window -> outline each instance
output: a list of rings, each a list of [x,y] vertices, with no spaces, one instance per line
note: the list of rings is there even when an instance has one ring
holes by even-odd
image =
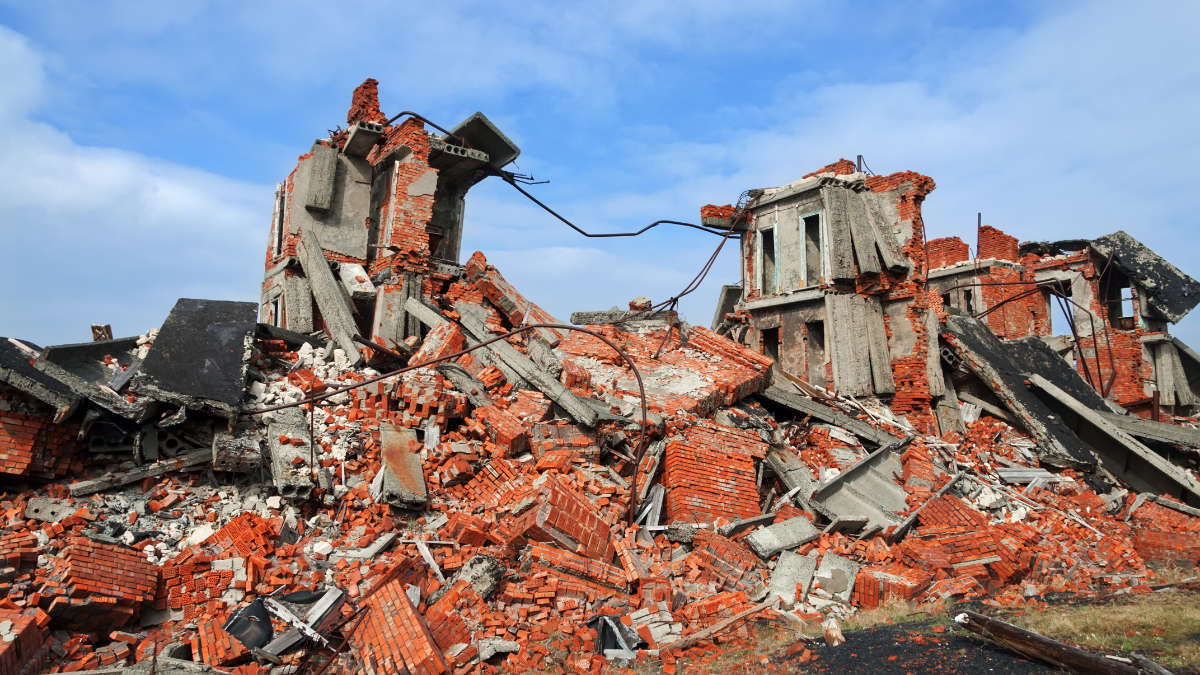
[[[271,325],[278,327],[283,327],[283,319],[281,309],[281,297],[277,297],[271,301]]]
[[[760,231],[760,256],[761,278],[760,288],[762,295],[772,295],[778,290],[778,272],[776,262],[776,248],[775,229],[764,229]]]
[[[1134,317],[1133,294],[1129,279],[1118,270],[1110,270],[1106,280],[1102,281],[1106,291],[1106,300],[1109,322],[1113,327],[1124,330],[1130,330],[1134,328]]]
[[[780,334],[779,327],[766,329],[761,330],[761,336],[763,352],[765,354],[777,362],[779,361]]]
[[[282,186],[278,186],[276,191],[275,208],[275,214],[273,226],[274,241],[273,242],[273,255],[278,256],[282,251],[284,237],[285,213],[285,194]]]
[[[941,295],[941,298],[943,302],[943,309],[948,312],[953,306],[951,295],[952,294],[948,292]]]
[[[822,320],[805,323],[805,353],[807,376],[807,381],[815,386],[826,387],[825,356],[825,334]]]
[[[822,277],[824,251],[821,229],[820,212],[802,216],[805,245],[804,249],[805,261],[805,286],[819,285]]]

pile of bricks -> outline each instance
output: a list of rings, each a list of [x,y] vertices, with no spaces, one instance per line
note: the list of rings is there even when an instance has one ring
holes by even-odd
[[[547,344],[562,364],[557,380],[604,414],[590,427],[562,410],[560,391],[509,381],[502,361],[479,351],[456,359],[481,389],[464,393],[435,369],[421,368],[325,401],[316,410],[312,497],[284,499],[265,484],[212,486],[206,471],[177,473],[71,502],[67,486],[55,483],[3,497],[0,545],[4,599],[0,622],[11,620],[13,641],[0,643],[0,666],[38,651],[52,655],[49,672],[148,661],[166,645],[185,645],[194,661],[243,675],[325,663],[333,673],[598,672],[632,661],[669,672],[678,658],[703,659],[754,637],[754,622],[819,621],[901,601],[921,604],[976,597],[993,604],[1024,604],[1045,593],[1104,594],[1145,591],[1155,578],[1150,563],[1195,564],[1200,557],[1200,520],[1181,504],[1100,491],[1069,470],[1053,469],[1056,480],[1032,486],[1003,484],[997,467],[1043,468],[1025,450],[1031,441],[1006,423],[985,415],[956,434],[926,435],[931,394],[918,386],[925,362],[915,358],[902,403],[912,411],[903,421],[876,418],[843,400],[825,402],[888,434],[913,436],[881,479],[894,482],[897,525],[871,529],[842,518],[814,496],[818,484],[847,474],[874,449],[864,437],[802,416],[774,415],[750,397],[767,386],[771,359],[710,331],[692,327],[682,341],[678,327],[592,326],[628,353],[647,382],[650,425],[643,440],[638,390],[625,362],[599,339],[571,331],[509,339],[516,353],[529,358]],[[412,363],[454,352],[466,344],[455,309],[474,304],[497,333],[550,316],[514,290],[482,256],[474,256],[462,278],[430,280],[428,304],[450,320],[416,343]],[[308,641],[272,663],[226,630],[230,616],[261,599],[319,595],[333,586],[346,594],[321,631],[329,639],[345,637],[350,648],[335,652]],[[255,365],[267,380],[312,392],[363,382],[371,371],[303,368],[299,354],[280,340],[259,340]],[[380,427],[400,427],[411,441],[413,483],[424,480],[428,503],[407,509],[374,500],[371,486],[383,467]],[[65,517],[46,523],[25,515],[29,498],[60,498]],[[600,654],[602,617],[621,627],[631,649]],[[306,429],[283,434],[306,451]],[[269,627],[276,637],[291,626],[274,616]],[[809,534],[784,541],[786,531],[800,527]],[[914,196],[930,187],[909,176]]]

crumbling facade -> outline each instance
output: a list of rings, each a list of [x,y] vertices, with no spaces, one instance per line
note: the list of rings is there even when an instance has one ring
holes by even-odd
[[[389,125],[379,107],[376,81],[368,80],[355,90],[346,120],[349,128],[317,141],[276,190],[266,260],[260,315],[264,322],[298,332],[328,331],[345,351],[356,359],[359,346],[350,339],[358,334],[390,348],[420,332],[420,324],[404,312],[405,300],[429,295],[430,275],[444,274],[439,265],[458,265],[466,195],[471,186],[518,157],[520,150],[481,113],[474,114],[444,135],[429,132],[417,116]]]
[[[957,419],[935,421],[923,411],[953,409],[953,387],[941,364],[938,325],[947,312],[977,316],[1002,341],[1038,336],[1069,361],[1102,397],[1146,417],[1175,413],[1192,414],[1199,400],[1192,384],[1200,373],[1196,353],[1167,331],[1200,301],[1200,285],[1122,231],[1094,240],[1024,244],[992,226],[979,225],[975,258],[958,236],[925,241],[920,205],[935,186],[930,178],[909,172],[884,176],[864,176],[847,160],[841,160],[784,187],[752,191],[751,218],[742,235],[742,286],[726,288],[717,316],[727,332],[775,359],[782,371],[811,385],[851,396],[875,395],[891,400],[892,408],[929,432],[959,430]]]
[[[39,672],[394,673],[609,672],[631,665],[670,672],[678,661],[755,645],[757,625],[823,624],[829,636],[853,613],[903,600],[933,610],[949,599],[984,598],[997,605],[1035,607],[1046,594],[1105,595],[1149,591],[1157,566],[1200,564],[1199,428],[1187,398],[1194,355],[1165,329],[1194,306],[1194,282],[1121,233],[1089,242],[1021,245],[994,229],[981,229],[978,257],[955,239],[926,242],[920,208],[934,181],[914,172],[867,177],[840,161],[783,188],[754,191],[745,208],[704,206],[700,217],[714,232],[741,237],[744,285],[724,290],[714,330],[689,325],[641,297],[622,310],[576,312],[570,325],[555,320],[476,252],[459,264],[464,193],[517,152],[480,114],[438,136],[413,116],[397,125],[380,111],[374,80],[355,90],[347,128],[317,142],[276,194],[261,304],[181,298],[159,329],[134,337],[46,347],[0,338],[0,589],[0,675]],[[761,657],[766,667],[793,671],[833,650],[803,639]],[[1044,294],[1077,302],[1072,342],[1058,335]],[[1121,280],[1128,279],[1133,313],[1109,309]]]

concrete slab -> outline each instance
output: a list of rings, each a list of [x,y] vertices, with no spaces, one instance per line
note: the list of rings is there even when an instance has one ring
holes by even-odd
[[[779,597],[785,609],[790,608],[797,602],[804,600],[809,590],[817,568],[817,561],[813,558],[799,554],[793,551],[783,551],[780,555],[775,567],[770,576],[768,584],[768,597]],[[798,592],[797,586],[801,587]]]
[[[178,301],[167,318],[137,374],[130,383],[130,390],[137,394],[191,408],[207,409],[230,416],[236,413],[244,396],[248,361],[257,323],[257,304],[251,303],[182,298]]]
[[[420,450],[421,446],[413,429],[385,424],[380,427],[381,467],[371,485],[371,496],[378,501],[406,508],[423,507],[429,498],[424,478]]]
[[[820,530],[816,528],[808,518],[799,516],[776,524],[756,530],[745,537],[745,541],[759,557],[766,559],[781,551],[789,550],[819,538]]]
[[[822,590],[838,601],[849,604],[856,578],[861,566],[856,562],[832,553],[825,553],[821,560],[814,577],[815,581],[820,584]]]

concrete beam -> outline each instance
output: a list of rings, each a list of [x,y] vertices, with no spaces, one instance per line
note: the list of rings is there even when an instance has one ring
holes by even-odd
[[[510,368],[562,408],[574,421],[588,428],[594,428],[599,418],[598,413],[559,381],[553,378],[541,369],[531,360],[506,341],[500,340],[490,344],[486,347]],[[454,304],[460,315],[460,324],[469,337],[479,342],[491,338],[492,334],[479,314],[483,309],[461,301]]]
[[[361,363],[362,358],[358,351],[358,345],[352,338],[358,331],[353,315],[353,310],[341,286],[335,278],[324,255],[319,238],[314,229],[305,228],[301,232],[301,240],[298,246],[298,252],[302,268],[308,280],[330,336],[346,354],[354,365]]]
[[[1034,374],[1029,377],[1031,383],[1092,426],[1100,435],[1092,445],[1105,468],[1140,492],[1150,491],[1158,493],[1169,492],[1193,505],[1200,505],[1200,483],[1187,471],[1175,465],[1135,439],[1107,419],[1105,415],[1091,409],[1040,375]],[[1111,442],[1104,443],[1105,438]]]
[[[809,415],[821,421],[839,426],[854,434],[864,441],[872,443],[877,446],[887,445],[896,441],[896,437],[863,421],[811,399],[786,390],[777,383],[774,383],[758,395],[803,415]]]

